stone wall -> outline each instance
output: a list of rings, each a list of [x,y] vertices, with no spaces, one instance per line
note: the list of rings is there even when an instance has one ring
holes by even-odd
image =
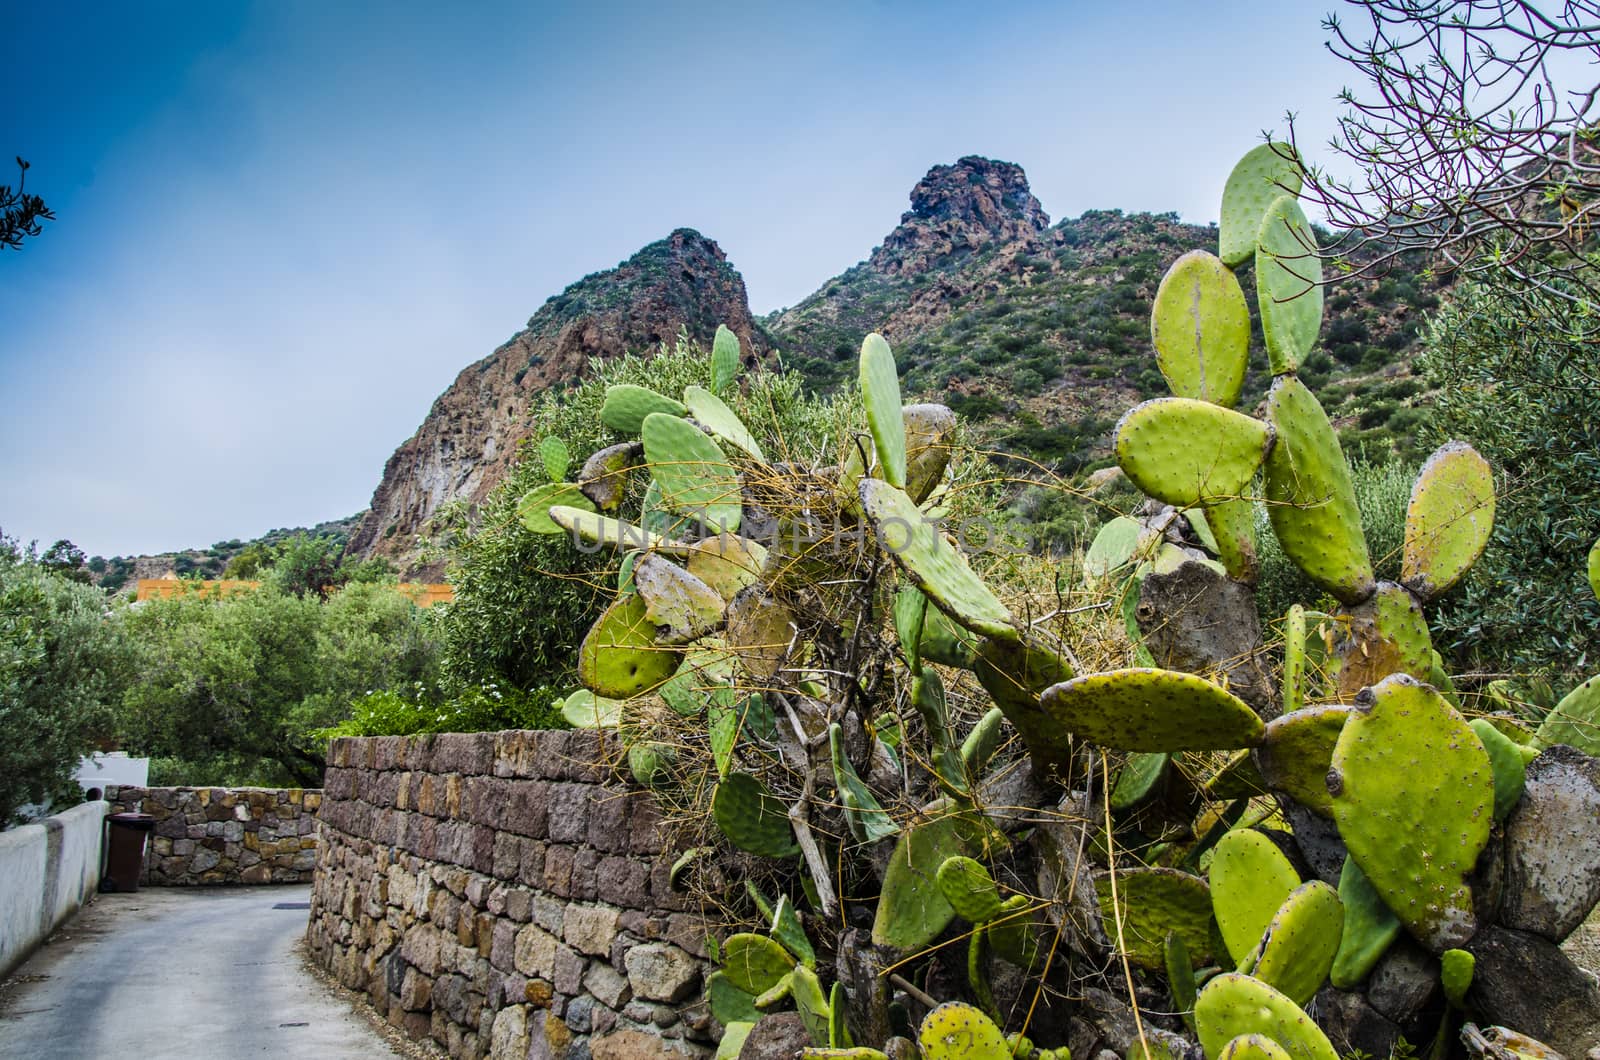
[[[343,739],[332,744],[321,813],[322,840],[307,937],[313,957],[349,987],[366,992],[380,1012],[414,1038],[431,1038],[455,1057],[621,1060],[709,1055],[716,1031],[701,994],[706,973],[705,925],[669,886],[675,852],[665,847],[653,798],[611,773],[616,750],[593,732],[513,732]]]
[[[139,811],[156,817],[156,826],[147,844],[141,886],[288,883],[310,881],[316,861],[317,814],[323,795],[316,789],[208,788],[175,787],[146,788],[109,785],[106,795],[114,813]]]

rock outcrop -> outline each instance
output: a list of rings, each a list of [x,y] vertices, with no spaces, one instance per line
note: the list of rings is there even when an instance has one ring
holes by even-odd
[[[664,240],[649,245],[613,270],[592,274],[545,303],[522,331],[485,358],[466,368],[437,400],[416,433],[391,455],[366,515],[350,539],[347,553],[363,558],[388,557],[409,577],[437,577],[439,567],[418,562],[419,538],[440,506],[452,501],[481,502],[505,476],[526,433],[529,409],[548,388],[577,380],[595,358],[609,359],[627,352],[649,354],[684,331],[708,346],[719,323],[738,333],[747,358],[757,357],[765,348],[749,311],[744,283],[715,242],[690,229],[679,229]]]

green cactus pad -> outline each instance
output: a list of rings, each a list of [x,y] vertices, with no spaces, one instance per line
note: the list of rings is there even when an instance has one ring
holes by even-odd
[[[1160,370],[1175,396],[1202,400],[1231,408],[1238,398],[1247,365],[1251,323],[1245,297],[1234,274],[1215,256],[1197,249],[1177,258],[1162,280],[1152,309],[1151,330]]]
[[[983,924],[996,918],[1001,913],[1002,901],[993,878],[983,864],[970,857],[956,856],[946,860],[937,870],[937,880],[941,892],[958,916],[974,924]]]
[[[874,842],[899,833],[899,827],[887,814],[871,791],[858,775],[845,752],[842,726],[836,722],[829,727],[829,738],[835,784],[848,826],[853,836],[860,842]]]
[[[1247,960],[1253,967],[1252,974],[1302,1006],[1308,1003],[1326,980],[1338,950],[1344,919],[1342,904],[1336,890],[1320,880],[1313,880],[1300,886],[1290,893],[1276,913],[1256,949]]]
[[[1260,719],[1244,701],[1200,676],[1175,671],[1140,668],[1080,676],[1044,690],[1040,704],[1062,729],[1108,748],[1129,751],[1225,750],[1258,745],[1265,729]]]
[[[1269,985],[1249,976],[1236,973],[1225,973],[1211,978],[1196,1000],[1195,1017],[1201,1045],[1207,1060],[1218,1060],[1229,1042],[1242,1035],[1259,1034],[1279,1044],[1293,1060],[1339,1060],[1339,1056],[1326,1036],[1303,1010],[1290,999]]]
[[[595,694],[587,689],[580,689],[570,694],[562,703],[561,712],[563,719],[574,728],[614,728],[620,723],[622,702]]]
[[[718,783],[712,796],[712,812],[717,824],[727,838],[741,849],[767,857],[786,857],[798,851],[784,804],[749,774],[731,772]]]
[[[686,564],[689,572],[711,587],[725,600],[731,600],[738,592],[759,579],[768,555],[767,550],[757,542],[732,534],[721,534],[705,538],[692,544],[686,554]]]
[[[1275,376],[1295,372],[1315,344],[1323,317],[1322,267],[1311,226],[1298,202],[1290,196],[1281,196],[1268,207],[1260,228],[1256,253],[1256,272],[1258,303],[1270,367]]]
[[[604,448],[591,455],[585,462],[579,474],[579,485],[584,494],[595,507],[603,511],[613,511],[619,506],[626,492],[628,472],[637,465],[644,449],[638,442],[625,442]]]
[[[1447,1002],[1458,1010],[1464,1007],[1467,992],[1470,988],[1475,970],[1475,957],[1471,952],[1460,949],[1450,949],[1441,954],[1441,979]]]
[[[687,650],[675,674],[658,689],[658,693],[672,710],[689,718],[705,711],[708,694],[727,685],[733,673],[736,658],[724,649],[706,646],[706,642]]]
[[[726,1028],[735,1023],[742,1022],[755,1023],[762,1014],[754,1005],[754,995],[734,985],[725,971],[716,971],[706,978],[706,994],[713,1017]]]
[[[1177,397],[1148,400],[1127,411],[1114,429],[1114,449],[1117,462],[1135,485],[1154,498],[1179,507],[1239,497],[1251,482],[1273,444],[1273,428],[1251,417],[1204,401]]]
[[[1450,442],[1436,450],[1425,462],[1415,482],[1406,514],[1401,578],[1404,584],[1426,603],[1455,585],[1482,553],[1492,533],[1495,505],[1493,474],[1488,462],[1474,449],[1464,442]]]
[[[1292,713],[1307,705],[1309,698],[1309,684],[1306,669],[1306,648],[1307,630],[1304,607],[1294,603],[1286,614],[1284,625],[1284,659],[1281,672],[1282,708],[1285,713]]]
[[[1600,598],[1600,539],[1597,540],[1588,554],[1587,563],[1587,572],[1590,588],[1597,598]]]
[[[730,936],[722,945],[722,972],[729,986],[755,997],[773,988],[794,968],[797,962],[778,942],[768,936],[750,933],[740,933]]]
[[[968,629],[986,636],[1015,641],[1019,635],[1012,623],[1012,615],[969,566],[963,556],[944,538],[936,524],[928,520],[904,491],[885,481],[864,478],[858,486],[863,508],[875,526],[880,542],[915,584],[940,608]]]
[[[1300,877],[1278,846],[1261,833],[1247,829],[1236,829],[1225,834],[1214,848],[1210,871],[1211,898],[1218,927],[1227,950],[1235,965],[1240,964],[1258,945],[1286,898],[1301,885]]]
[[[797,964],[791,971],[791,994],[796,1008],[814,1045],[825,1048],[829,1045],[830,1012],[828,1002],[816,973],[802,964]]]
[[[565,532],[565,528],[552,520],[550,510],[558,505],[580,510],[593,511],[593,506],[577,485],[563,482],[541,484],[530,491],[518,502],[518,517],[527,529],[535,533],[545,535],[557,535]]]
[[[1399,921],[1383,900],[1354,859],[1346,856],[1341,872],[1338,888],[1344,916],[1339,948],[1330,971],[1331,982],[1339,990],[1354,990],[1364,980],[1393,942],[1401,930]]]
[[[920,657],[929,662],[961,668],[969,668],[973,666],[977,650],[976,638],[965,629],[958,625],[937,608],[929,608],[924,619],[920,644]]]
[[[1313,582],[1346,604],[1359,603],[1375,592],[1375,582],[1348,466],[1336,433],[1316,397],[1296,377],[1284,376],[1274,382],[1266,402],[1267,417],[1277,431],[1277,439],[1264,465],[1268,515],[1284,552]]]
[[[1232,756],[1210,777],[1205,781],[1204,790],[1212,799],[1228,801],[1236,799],[1249,799],[1268,794],[1267,788],[1251,751],[1241,750]]]
[[[717,1045],[712,1060],[736,1060],[755,1025],[756,1020],[737,1020],[723,1024],[723,1034]],[[761,1014],[757,1009],[757,1017]]]
[[[1195,961],[1210,962],[1215,946],[1212,901],[1207,883],[1201,878],[1167,868],[1140,868],[1115,871],[1117,898],[1121,906],[1123,949],[1130,961],[1155,972],[1164,969],[1166,937],[1176,932]],[[1095,888],[1105,935],[1115,945],[1118,938],[1112,892],[1112,873],[1104,872],[1096,875]]]
[[[753,584],[734,596],[726,608],[727,644],[737,655],[745,670],[755,677],[763,679],[772,677],[782,665],[794,634],[791,615],[787,607],[768,594],[760,584]]]
[[[1220,212],[1219,256],[1226,265],[1234,267],[1250,259],[1255,253],[1262,220],[1269,206],[1283,195],[1298,195],[1302,186],[1302,172],[1293,148],[1284,143],[1264,143],[1249,151],[1234,167],[1225,185]]]
[[[1139,804],[1152,795],[1165,775],[1171,756],[1161,751],[1129,755],[1121,768],[1110,796],[1110,803],[1113,811],[1121,812]]]
[[[675,749],[670,745],[654,741],[643,741],[629,746],[627,753],[627,760],[630,772],[635,781],[643,787],[654,787],[667,783],[677,760]]]
[[[1534,734],[1534,744],[1542,749],[1559,744],[1571,745],[1589,755],[1600,757],[1600,674],[1580,684],[1559,701],[1542,722]]]
[[[741,345],[737,335],[725,325],[719,324],[714,336],[710,364],[710,389],[712,393],[721,394],[730,388],[737,377],[741,361]]]
[[[860,353],[859,370],[860,385],[869,428],[877,451],[880,477],[891,486],[904,490],[907,482],[907,440],[896,364],[888,343],[878,333],[871,333],[863,342]]]
[[[1234,580],[1253,585],[1257,579],[1259,564],[1255,528],[1255,501],[1248,498],[1238,498],[1213,504],[1206,508],[1207,520],[1216,543],[1216,551],[1228,576]]]
[[[742,510],[742,500],[738,478],[714,440],[686,420],[662,413],[653,413],[645,418],[641,434],[652,471],[661,488],[662,503],[668,510],[691,516],[717,532],[738,531]]]
[[[1175,1009],[1191,1033],[1195,1031],[1193,1010],[1197,994],[1197,983],[1192,961],[1180,936],[1170,932],[1165,941],[1165,968]]]
[[[1126,516],[1118,516],[1102,525],[1083,558],[1082,569],[1085,578],[1092,581],[1108,577],[1119,572],[1125,572],[1131,567],[1146,531],[1141,522]]]
[[[1002,902],[995,919],[987,924],[984,934],[994,952],[1003,959],[1020,968],[1037,973],[1041,970],[1040,932],[1034,915],[1035,903],[1027,895],[1013,895]]]
[[[712,392],[698,386],[689,386],[684,391],[683,400],[691,417],[702,427],[716,437],[722,439],[758,461],[765,461],[765,455],[755,438],[733,410]]]
[[[816,965],[816,954],[804,930],[793,904],[787,895],[781,895],[771,914],[771,936],[779,941],[801,964],[814,969]]]
[[[1252,1033],[1241,1035],[1230,1040],[1224,1047],[1218,1060],[1293,1060],[1288,1051],[1274,1041],[1264,1035]]]
[[[1472,721],[1470,726],[1480,739],[1490,759],[1494,786],[1494,819],[1498,822],[1506,818],[1522,796],[1526,778],[1526,763],[1521,748],[1486,719],[1479,718]]]
[[[657,628],[647,617],[647,605],[636,593],[618,597],[591,627],[580,648],[577,673],[584,686],[599,695],[623,701],[648,692],[672,676],[679,663],[679,654],[656,644]]]
[[[550,482],[560,482],[565,478],[570,462],[570,452],[565,442],[557,436],[552,435],[542,438],[539,447],[540,458]]]
[[[828,1044],[833,1051],[849,1051],[852,1045],[847,1016],[847,997],[843,983],[836,979],[830,989],[828,999]],[[862,1056],[850,1060],[875,1060],[871,1057]],[[866,1053],[874,1053],[879,1051],[867,1048]]]
[[[660,628],[656,642],[664,644],[683,644],[707,634],[722,624],[725,603],[718,593],[688,571],[653,553],[648,553],[636,563],[633,572],[634,589],[646,603],[646,618]]]
[[[607,387],[600,413],[602,423],[613,430],[628,434],[639,434],[644,420],[651,414],[659,413],[679,418],[687,413],[687,407],[674,399],[643,387],[631,384],[618,384]]]
[[[902,831],[885,871],[872,932],[873,943],[912,953],[930,944],[947,926],[956,913],[937,884],[937,870],[947,859],[967,853],[978,832],[977,824],[960,813],[936,810],[938,816]]]
[[[962,763],[968,775],[980,778],[1004,738],[1004,712],[997,707],[990,710],[976,723],[963,741],[960,750]]]
[[[1364,693],[1337,741],[1328,778],[1334,816],[1350,854],[1410,933],[1436,953],[1468,941],[1477,928],[1467,879],[1489,839],[1493,807],[1493,780],[1489,757],[1466,721],[1431,687],[1399,673]]]
[[[916,587],[906,587],[897,592],[892,605],[892,619],[910,673],[915,674],[921,670],[920,648],[925,618],[928,612],[926,596]]]
[[[957,415],[945,405],[926,403],[904,407],[903,412],[907,449],[907,494],[920,505],[931,494],[942,478],[950,458],[949,436],[958,423]]]
[[[598,514],[592,511],[565,505],[557,505],[549,508],[549,517],[556,525],[584,542],[612,547],[641,550],[662,547],[665,543],[662,538],[646,529]]]
[[[1349,707],[1334,705],[1305,707],[1283,715],[1266,725],[1263,741],[1256,754],[1262,778],[1271,789],[1288,795],[1322,817],[1333,817],[1332,798],[1327,791],[1326,778],[1336,743],[1351,712]]]
[[[1000,1028],[980,1010],[963,1002],[946,1002],[933,1009],[924,1018],[918,1030],[918,1042],[923,1060],[1012,1060],[1012,1052]]]
[[[1011,642],[985,638],[972,665],[975,676],[1023,739],[1036,768],[1046,771],[1065,768],[1070,761],[1073,744],[1070,736],[1042,706],[1040,696],[1044,690],[1072,677],[1073,672],[1069,663],[1057,653],[1031,640]]]

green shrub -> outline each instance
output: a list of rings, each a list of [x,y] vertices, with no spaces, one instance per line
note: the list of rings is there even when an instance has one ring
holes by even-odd
[[[414,735],[423,733],[496,731],[506,729],[563,729],[568,727],[560,712],[561,693],[546,686],[525,691],[492,683],[470,686],[450,696],[415,685],[408,689],[372,692],[353,702],[350,717],[338,724],[310,730],[306,735],[313,741],[322,742],[344,736]]]

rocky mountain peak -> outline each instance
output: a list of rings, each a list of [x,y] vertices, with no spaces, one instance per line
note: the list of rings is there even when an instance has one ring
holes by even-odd
[[[936,165],[911,189],[911,210],[902,215],[901,222],[872,256],[871,266],[889,274],[922,271],[952,256],[991,244],[1036,243],[1049,225],[1049,217],[1031,192],[1024,170],[1017,164],[968,155],[952,165]]]

